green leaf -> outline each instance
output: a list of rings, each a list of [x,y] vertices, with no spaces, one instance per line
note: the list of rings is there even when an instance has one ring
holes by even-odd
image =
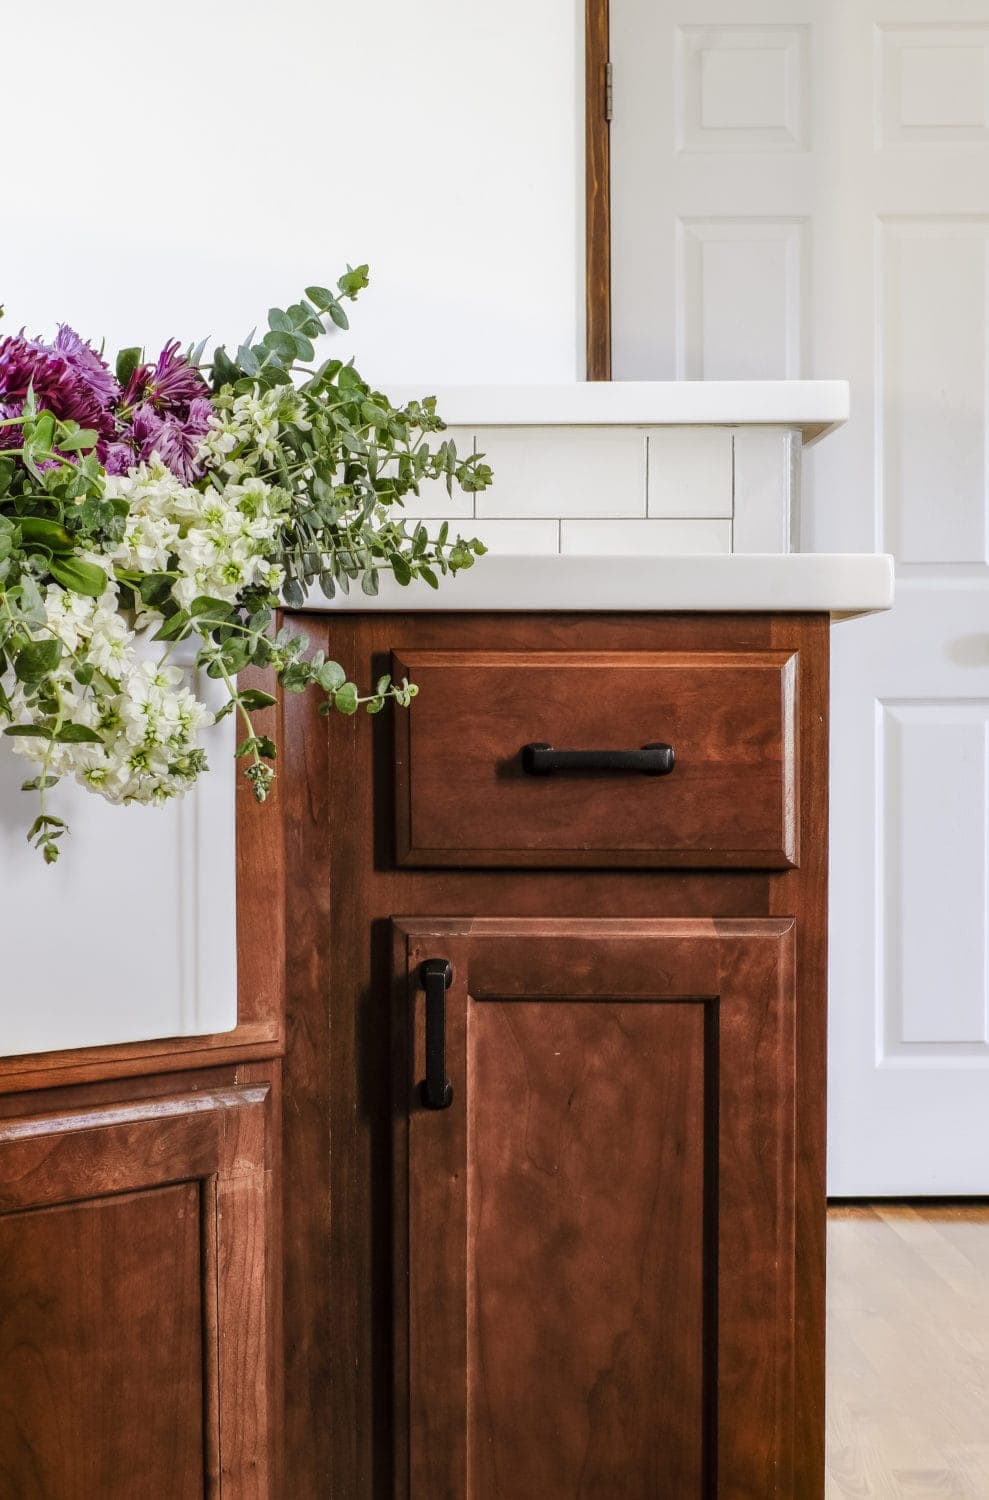
[[[353,715],[358,707],[358,690],[354,682],[346,682],[336,690],[333,696],[334,707],[340,712],[346,715]]]
[[[343,330],[349,329],[349,318],[339,302],[334,301],[328,309],[329,315],[334,324],[339,328]]]
[[[60,778],[54,775],[43,775],[21,783],[21,790],[26,792],[33,791],[48,790],[59,782]]]
[[[306,297],[318,308],[323,311],[327,310],[334,300],[334,295],[329,289],[319,286],[310,286],[305,289]]]
[[[268,325],[270,330],[279,331],[291,332],[293,327],[292,322],[288,315],[284,310],[277,308],[271,308],[268,312]]]
[[[260,710],[275,705],[277,701],[276,697],[257,689],[248,688],[241,691],[239,697],[241,704],[249,711]]]
[[[349,297],[355,297],[359,291],[367,287],[369,283],[369,268],[367,264],[363,264],[355,268],[348,267],[347,272],[338,279],[337,285],[340,292]]]
[[[133,346],[121,350],[118,354],[115,369],[117,379],[122,386],[126,386],[134,372],[142,362],[143,350],[139,347]]]
[[[329,693],[333,693],[346,683],[346,674],[340,664],[334,661],[328,661],[319,668],[316,677],[318,684]]]
[[[188,613],[195,618],[205,617],[218,622],[225,622],[237,613],[234,606],[228,602],[208,595],[195,596],[189,607]]]
[[[60,453],[70,453],[93,449],[97,443],[99,435],[94,429],[79,428],[75,423],[65,425],[58,435],[57,444]]]
[[[50,741],[53,737],[52,730],[38,725],[26,724],[6,726],[3,732],[5,736],[23,738],[38,738]]]
[[[294,336],[289,332],[274,330],[265,334],[262,343],[265,349],[291,362],[296,357],[296,345]]]
[[[25,547],[42,546],[54,552],[71,553],[73,549],[73,538],[63,526],[50,520],[32,516],[18,517],[18,522]]]
[[[70,723],[63,726],[54,736],[55,741],[59,743],[90,743],[103,744],[103,738],[99,733],[87,726],[74,723]]]
[[[187,611],[179,610],[163,623],[153,638],[154,641],[171,640],[177,639],[185,633],[191,624],[191,618]]]
[[[17,653],[14,662],[14,671],[18,680],[30,686],[38,683],[57,667],[62,655],[62,645],[60,641],[50,639],[32,642]]]
[[[241,368],[250,376],[258,375],[260,367],[256,356],[247,344],[243,344],[238,347],[236,358]]]
[[[51,559],[50,570],[56,581],[69,590],[84,596],[98,598],[102,595],[107,586],[107,576],[103,569],[95,564],[84,561],[76,557],[63,558],[56,556]]]

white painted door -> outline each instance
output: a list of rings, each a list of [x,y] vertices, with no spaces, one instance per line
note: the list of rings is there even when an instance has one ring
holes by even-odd
[[[802,546],[818,550],[889,550],[897,559],[898,603],[889,616],[838,625],[833,633],[830,1191],[835,1195],[989,1193],[989,919],[989,548],[987,542],[989,439],[989,0],[746,0],[611,0],[614,72],[613,173],[615,368],[617,378],[847,377],[853,383],[850,424],[806,454]]]

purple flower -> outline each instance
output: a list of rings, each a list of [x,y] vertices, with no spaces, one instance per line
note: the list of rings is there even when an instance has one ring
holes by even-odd
[[[74,420],[85,428],[94,428],[102,437],[111,437],[114,429],[113,417],[104,399],[95,390],[96,374],[87,361],[85,370],[80,365],[78,351],[72,349],[71,357],[23,336],[11,336],[0,340],[0,399],[7,405],[14,401],[16,412],[32,386],[39,407],[51,411],[62,420]],[[94,353],[76,340],[91,360],[105,368]]]
[[[0,449],[22,446],[22,430],[18,425],[12,426],[0,426]],[[18,416],[22,409],[22,402],[0,402],[0,421]]]
[[[132,434],[140,460],[147,461],[156,453],[163,463],[186,484],[190,483],[202,475],[203,467],[196,459],[198,448],[208,428],[211,406],[208,399],[198,398],[190,403],[184,418],[167,411],[160,414],[148,403],[138,406],[133,417]]]
[[[200,372],[178,353],[179,341],[172,341],[165,346],[154,366],[144,365],[135,370],[128,383],[124,396],[126,405],[148,404],[158,412],[170,412],[182,416],[186,415],[190,404],[201,398],[208,398],[209,389]]]
[[[105,409],[119,403],[121,392],[119,383],[99,355],[67,325],[61,324],[54,343],[54,349],[63,356],[80,380],[89,386],[94,396]]]
[[[129,443],[121,440],[107,442],[101,441],[97,447],[97,457],[107,473],[113,475],[125,474],[138,460],[133,446]]]

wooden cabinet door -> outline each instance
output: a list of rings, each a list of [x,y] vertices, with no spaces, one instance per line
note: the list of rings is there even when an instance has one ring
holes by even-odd
[[[274,1495],[271,1470],[272,1310],[269,1258],[270,1180],[267,1083],[259,1083],[0,1119],[0,1495],[29,1500],[134,1500],[137,1496],[189,1500],[202,1496],[255,1500]]]
[[[396,1494],[407,1500],[696,1500],[792,1500],[794,1294],[793,923],[786,919],[705,920],[419,919],[396,921],[396,1415]],[[428,1109],[419,1094],[427,1060],[421,964],[432,957],[450,960],[453,980],[446,996],[446,1072],[453,1089],[449,1108]]]

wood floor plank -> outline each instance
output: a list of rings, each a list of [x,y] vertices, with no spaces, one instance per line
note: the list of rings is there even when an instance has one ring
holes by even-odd
[[[882,1204],[836,1206],[829,1215],[828,1374],[828,1500],[912,1500],[916,1497],[947,1497],[951,1500],[989,1500],[989,1206]]]

